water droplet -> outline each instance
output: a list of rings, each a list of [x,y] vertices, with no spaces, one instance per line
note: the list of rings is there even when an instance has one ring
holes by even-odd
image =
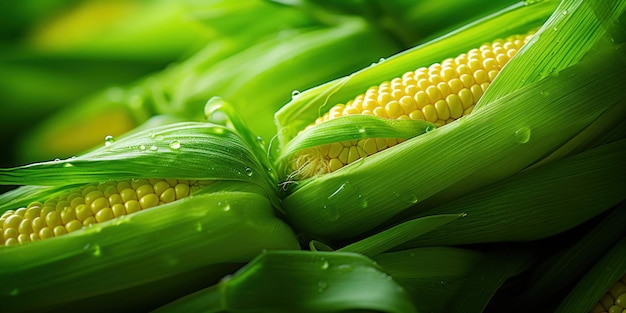
[[[143,151],[144,149],[145,151],[146,147],[145,145],[141,145],[140,144],[139,149]]]
[[[353,269],[353,267],[349,264],[341,264],[343,265],[339,265],[337,268],[340,272],[345,273],[351,272]]]
[[[115,141],[114,137],[110,135],[108,135],[104,138],[105,142],[105,146],[107,146],[107,147],[113,144]]]
[[[300,94],[300,91],[298,90],[293,90],[291,95],[293,100],[293,98],[297,98]]]
[[[414,204],[418,202],[418,198],[417,195],[411,192],[404,194],[403,199],[404,200],[409,203]]]
[[[73,167],[73,164],[72,164],[68,162],[69,163],[65,163],[64,166],[66,168]]]
[[[153,145],[152,146],[151,145],[149,149],[150,151],[154,151],[158,150],[157,146]]]
[[[528,142],[531,136],[531,131],[528,127],[524,127],[519,129],[514,133],[514,136],[515,140],[519,143],[524,144]]]
[[[550,92],[548,91],[541,91],[540,94],[545,97],[548,97],[550,94]]]
[[[361,194],[360,193],[357,197],[357,202],[360,208],[366,208],[368,206],[368,202],[366,198]]]
[[[156,140],[162,140],[165,138],[161,135],[159,135],[153,138]]]
[[[101,255],[101,249],[99,245],[98,244],[94,244],[88,243],[83,248],[83,250],[88,251],[90,251],[93,256],[98,257]]]
[[[324,257],[320,257],[319,261],[319,265],[322,270],[325,270],[329,268],[329,263]]]
[[[181,148],[181,144],[180,142],[175,140],[175,141],[170,142],[169,147],[174,150],[177,150]]]
[[[358,131],[360,134],[364,134],[366,133],[366,129],[362,127],[358,129]]]
[[[136,183],[139,182],[139,178],[132,178],[131,181]]]
[[[198,221],[195,225],[195,229],[197,232],[201,232],[203,231],[203,227],[201,223],[199,222]]]
[[[554,31],[558,31],[558,27],[554,27],[553,30]]]
[[[567,10],[563,10],[562,13],[562,15],[567,15],[568,13],[568,11]]]
[[[384,60],[386,59],[381,57],[379,60],[379,63],[386,61]]]
[[[230,211],[231,207],[228,201],[221,202],[221,201],[217,203],[218,207],[220,207],[224,212]]]
[[[252,176],[253,174],[253,173],[252,169],[247,167],[245,170],[246,175],[248,176]]]
[[[54,161],[57,162],[61,161],[61,159],[59,158],[55,158]]]
[[[10,296],[17,296],[20,292],[18,288],[13,288],[15,289],[12,289],[9,293]]]
[[[328,283],[324,281],[319,281],[317,285],[317,291],[320,293],[324,292],[328,287]]]

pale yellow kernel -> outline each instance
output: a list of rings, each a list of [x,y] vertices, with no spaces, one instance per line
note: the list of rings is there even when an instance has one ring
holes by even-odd
[[[449,85],[445,82],[442,82],[438,84],[437,87],[438,88],[442,98],[444,98],[448,96],[451,92],[451,89]]]
[[[54,198],[50,198],[45,201],[43,205],[39,205],[42,207],[48,206],[52,206],[52,207],[56,206],[56,202],[59,200],[55,197]]]
[[[437,74],[436,74],[429,77],[429,80],[432,84],[433,86],[445,81]]]
[[[369,155],[371,155],[377,152],[377,149],[375,139],[371,138],[367,138],[359,141],[358,145]]]
[[[463,82],[458,78],[454,78],[448,82],[448,84],[450,88],[450,93],[453,94],[458,94],[459,91],[463,88],[464,88]]]
[[[465,88],[459,91],[458,95],[460,99],[464,109],[466,109],[470,106],[474,104],[473,102],[474,100],[472,94],[469,89]]]
[[[34,233],[39,233],[40,230],[44,227],[45,227],[45,221],[44,219],[40,217],[37,217],[32,220],[31,227]]]
[[[446,99],[450,113],[450,117],[454,119],[456,119],[462,116],[463,112],[464,109],[462,105],[459,97],[455,94],[450,94]]]
[[[349,149],[345,147],[344,147],[341,152],[337,158],[344,164],[348,164],[347,159],[348,161],[348,155]]]
[[[377,99],[378,103],[379,106],[383,106],[390,101],[394,99],[393,98],[390,93],[388,93],[384,92],[386,93],[381,93],[379,94]],[[373,111],[375,109],[369,109]]]
[[[409,85],[405,87],[404,91],[407,96],[413,97],[418,90],[418,87],[415,85]]]
[[[53,229],[54,236],[60,236],[68,233],[65,227],[61,225],[57,225],[59,226],[55,226]]]
[[[472,75],[468,74],[464,74],[462,75],[461,75],[460,79],[462,82],[464,87],[467,88],[468,88],[475,84],[474,80]]]
[[[82,222],[89,217],[93,215],[92,214],[91,209],[84,204],[80,205],[75,208],[75,215],[77,219],[78,220]]]
[[[56,211],[55,207],[46,205],[45,204],[40,213],[40,217],[45,218],[49,212],[51,212]]]
[[[355,115],[360,113],[360,111],[358,109],[354,108],[346,108],[346,109],[343,114],[343,116],[350,115]],[[148,184],[147,186],[149,186]]]
[[[116,194],[118,194],[117,186],[115,185],[111,185],[109,184],[103,192],[105,197],[108,198],[113,195]]]
[[[162,202],[167,203],[172,202],[176,200],[176,197],[174,188],[171,188],[171,187],[162,192],[159,198]]]
[[[328,165],[329,167],[331,172],[333,172],[343,167],[345,165],[342,163],[336,158],[332,158],[331,160],[330,158]]]
[[[96,221],[95,217],[91,216],[90,216],[84,220],[82,224],[84,225],[82,226],[87,226],[91,225],[96,224]]]
[[[488,74],[489,77],[489,81],[493,81],[496,77],[499,72],[494,70],[493,71],[489,71]]]
[[[140,186],[149,184],[147,179],[132,179],[130,183],[131,184],[131,188],[137,190]]]
[[[440,119],[438,120],[434,123],[436,127],[440,127],[446,124],[446,122],[447,121]]]
[[[388,147],[391,147],[397,144],[398,143],[397,139],[393,138],[387,138],[386,141]]]
[[[447,120],[450,116],[450,112],[447,103],[443,100],[438,100],[434,105],[436,112],[438,118],[442,120]]]
[[[143,185],[138,188],[137,187],[136,193],[138,198],[142,198],[144,196],[148,194],[153,194],[155,193],[153,188],[151,185],[147,184],[148,185]]]
[[[614,283],[612,287],[609,289],[608,293],[615,299],[617,299],[621,294],[626,293],[626,285],[618,281],[619,282]]]
[[[438,118],[437,117],[436,111],[433,105],[429,104],[430,105],[426,105],[422,111],[426,120],[427,121],[432,123],[436,122]]]
[[[385,139],[381,138],[375,138],[376,146],[377,146],[377,150],[379,151],[383,150],[387,148],[387,144]]]
[[[331,158],[335,158],[340,154],[343,149],[343,145],[341,143],[335,142],[333,144],[332,142],[329,146],[328,156]]]
[[[414,71],[408,71],[410,72],[405,72],[401,77],[401,78],[404,82],[406,79],[413,78],[414,76]]]
[[[364,115],[368,115],[372,116],[374,115],[372,111],[368,110],[365,110],[360,114]]]
[[[488,86],[489,88],[490,83],[482,83],[480,86],[482,91],[483,91],[484,94],[485,90],[487,90]]]
[[[124,203],[125,203],[132,200],[138,200],[136,192],[131,188],[127,188],[129,189],[125,189],[120,192],[120,196],[123,202]]]
[[[414,98],[409,96],[404,96],[406,97],[402,97],[399,101],[400,107],[401,105],[402,110],[405,114],[409,114],[411,112],[416,109],[416,104]]]
[[[157,183],[161,181],[163,181],[163,179],[159,178],[149,178],[148,180],[149,184],[153,186]]]
[[[455,58],[455,63],[459,65],[464,64],[466,64],[468,59],[467,58],[467,54],[464,53]]]
[[[402,83],[402,79],[398,77],[396,77],[392,79],[390,83],[392,86],[395,85],[400,84]]]
[[[43,207],[44,203],[43,205],[42,203],[38,201],[34,201],[34,202],[29,203],[26,208],[27,208],[27,209],[32,207],[35,206]],[[50,200],[49,198],[48,200]]]
[[[14,214],[15,213],[14,210],[8,210],[1,214],[0,217],[1,218],[5,218],[9,216]]]
[[[77,220],[72,220],[74,221],[70,221],[65,227],[68,233],[70,233],[79,230],[83,227],[82,223]]]
[[[39,233],[34,233],[34,232],[29,235],[31,242],[34,241],[40,240]]]
[[[403,88],[394,89],[391,94],[391,95],[394,100],[398,100],[404,96],[406,96],[406,94],[404,91],[404,86],[400,86]]]
[[[95,214],[102,209],[109,206],[108,200],[105,198],[99,198],[92,202],[92,203],[90,207],[92,214],[96,215]]]
[[[447,58],[441,62],[442,68],[443,71],[443,68],[453,66],[457,64],[453,58]]]
[[[39,235],[40,239],[44,239],[51,238],[54,236],[53,233],[52,228],[48,227],[44,227],[39,231]]]
[[[483,93],[482,88],[478,85],[474,85],[472,86],[471,86],[470,90],[472,94],[473,100],[474,98],[476,103]]]
[[[394,100],[387,103],[385,107],[385,110],[388,117],[394,119],[398,117],[404,113],[402,107],[399,102]]]
[[[84,197],[85,203],[87,206],[91,206],[91,205],[96,199],[103,198],[104,196],[104,195],[101,191],[97,190],[95,190],[90,192]]]
[[[60,214],[61,220],[63,224],[67,224],[69,221],[77,219],[76,218],[75,209],[69,206],[67,206],[62,210]]]
[[[111,219],[114,217],[113,212],[110,207],[105,207],[101,209],[95,214],[95,217],[96,221],[100,223]]]
[[[427,80],[429,76],[428,71],[426,70],[423,71],[417,70],[415,75],[414,78],[418,83],[422,80]]]
[[[5,220],[3,224],[3,229],[14,228],[18,228],[23,219],[23,217],[18,215],[12,215],[5,219]]]
[[[477,84],[481,84],[485,82],[489,81],[489,79],[488,75],[486,71],[481,69],[476,71],[473,76],[474,78],[474,80]]]
[[[11,238],[17,238],[17,237],[19,234],[17,229],[15,228],[7,228],[9,229],[4,229],[3,234],[3,236],[5,240]]]
[[[409,115],[410,119],[413,120],[426,120],[422,111],[420,110],[413,110]]]
[[[424,106],[425,106],[429,103],[428,96],[425,91],[418,91],[414,96],[414,98],[417,109],[422,110]]]
[[[124,205],[122,204],[115,204],[111,206],[111,208],[114,217],[118,217],[122,216],[126,214],[126,210]]]
[[[509,60],[509,58],[506,54],[502,53],[504,54],[498,54],[495,58],[500,68],[504,66]]]
[[[463,115],[467,115],[471,113],[473,111],[474,105],[472,105],[470,106],[464,110],[464,111]]]
[[[443,67],[440,76],[441,74],[441,78],[446,82],[450,81],[452,79],[457,77],[458,75],[458,74],[454,68],[450,67]]]
[[[468,63],[468,67],[469,67],[471,72],[475,72],[476,71],[483,68],[481,62],[478,60],[470,60]],[[466,73],[469,74],[471,73]]]
[[[375,116],[383,118],[387,118],[387,115],[385,109],[381,107],[376,107],[373,112]]]
[[[20,234],[18,235],[17,236],[17,242],[21,243],[25,243],[30,242],[30,234]]]
[[[77,191],[73,191],[68,194],[65,200],[69,202],[71,202],[74,198],[78,197],[82,197],[82,193],[81,193]]]
[[[432,84],[429,79],[419,79],[417,83],[418,90],[426,90],[429,86],[433,85]]]
[[[352,163],[360,158],[360,156],[358,152],[357,146],[351,146],[348,150],[348,155],[347,162],[348,164]]]
[[[124,204],[126,211],[127,214],[131,214],[137,212],[141,210],[141,207],[139,201],[135,200],[130,200]]]
[[[9,238],[5,240],[4,244],[7,246],[13,246],[18,244],[19,243],[17,239],[15,238]]]
[[[509,59],[516,55],[517,51],[516,49],[509,49],[507,52],[507,57],[508,55]]]
[[[365,100],[362,105],[362,109],[365,111],[366,110],[372,111],[378,104],[376,100],[371,100],[367,99],[369,100]]]
[[[403,84],[399,85],[403,87],[411,85],[416,85],[417,83],[417,81],[413,78],[415,77],[406,77],[408,78],[403,78],[402,83]]]
[[[71,204],[67,201],[65,200],[61,200],[59,201],[58,201],[55,207],[55,211],[60,211],[67,206]]]
[[[165,179],[165,180],[171,187],[175,187],[178,183],[179,182],[175,179]]]
[[[187,197],[189,194],[189,186],[185,184],[178,184],[174,187],[175,189],[176,199],[178,200],[182,198]]]
[[[484,60],[483,61],[483,66],[485,70],[486,71],[488,72],[494,70],[499,70],[498,63],[494,58],[489,58]]]
[[[119,181],[116,186],[118,193],[120,193],[124,190],[126,189],[130,189],[131,187],[130,182],[128,181]]]
[[[116,194],[111,195],[108,199],[110,205],[112,206],[116,204],[123,204],[123,203],[122,199],[120,195],[116,193]]]
[[[369,155],[359,146],[356,146],[357,152],[359,156],[359,158],[363,158]]]
[[[340,143],[343,145],[343,146],[348,148],[353,145],[352,142],[353,141],[344,141]],[[356,143],[357,142],[353,143],[356,144]]]
[[[52,228],[57,226],[62,224],[61,223],[60,217],[58,213],[59,212],[53,211],[47,214],[45,219],[46,223],[47,226]]]
[[[139,202],[142,209],[146,209],[154,207],[158,205],[159,203],[159,198],[157,195],[153,194],[147,194],[140,198]]]
[[[491,47],[489,47],[488,50],[483,50],[481,54],[481,58],[483,59],[490,58],[494,58],[496,54],[491,50]]]
[[[467,74],[471,74],[472,71],[471,70],[466,64],[459,64],[461,65],[457,66],[456,70],[459,76],[460,75]]]
[[[89,185],[85,187],[81,192],[82,197],[85,198],[87,194],[88,194],[93,191],[96,191],[97,189],[98,188],[94,185]]]
[[[85,201],[83,197],[81,196],[77,196],[79,197],[76,197],[70,201],[70,207],[75,208],[79,205],[81,204],[85,204]]]

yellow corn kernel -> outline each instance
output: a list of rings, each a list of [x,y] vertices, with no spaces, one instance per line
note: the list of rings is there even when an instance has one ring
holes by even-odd
[[[492,43],[483,45],[478,49],[472,49],[465,54],[436,63],[427,68],[423,67],[412,72],[408,72],[399,77],[369,88],[366,92],[343,104],[336,105],[307,128],[341,116],[357,114],[368,114],[383,118],[423,120],[442,126],[470,113],[474,105],[505,64],[532,35],[533,34],[512,36],[504,40],[497,40]],[[329,143],[326,148],[305,149],[295,154],[292,164],[293,176],[298,179],[304,179],[316,175],[335,171],[361,158],[358,153],[357,144]],[[397,144],[390,141],[383,145],[376,145],[377,150],[373,152],[369,149],[360,148],[369,155]]]

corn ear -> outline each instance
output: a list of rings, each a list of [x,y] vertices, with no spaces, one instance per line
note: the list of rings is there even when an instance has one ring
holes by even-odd
[[[559,44],[570,45],[570,41],[562,40],[549,47],[553,61],[562,57],[570,62],[558,63],[559,75],[530,76],[525,82],[525,86],[491,102],[458,121],[408,140],[397,146],[367,157],[336,172],[294,183],[282,202],[289,221],[298,229],[322,238],[345,238],[366,231],[410,207],[415,206],[422,210],[513,174],[532,164],[559,147],[591,123],[606,110],[622,101],[624,97],[614,89],[625,73],[622,59],[623,49],[619,47],[591,54],[573,66]],[[344,96],[367,78],[384,77],[383,70],[389,71],[407,58],[421,56],[428,60],[452,38],[458,39],[461,47],[468,42],[455,36],[467,35],[477,41],[475,36],[490,28],[497,31],[496,23],[514,23],[506,31],[530,28],[543,18],[549,18],[545,7],[554,4],[542,2],[504,12],[443,39],[405,53],[348,77],[339,82],[318,87],[300,95],[303,99],[292,102],[275,115],[286,145],[296,129],[302,129],[308,113],[316,114],[319,103],[334,103],[330,98]],[[542,27],[535,36],[513,59],[535,62],[535,43],[553,42],[554,36],[562,37],[569,32],[584,32],[587,27],[595,28],[603,23],[595,17],[592,8],[576,3],[565,3]],[[585,42],[579,47],[586,52],[593,43]],[[609,88],[594,95],[590,93],[603,86]],[[439,202],[427,202],[437,194]],[[396,185],[392,191],[380,186]],[[607,75],[617,75],[605,81],[601,79]],[[596,103],[591,113],[588,102]],[[616,62],[611,65],[604,61],[611,58]],[[557,25],[562,28],[557,33],[552,29]],[[487,91],[503,88],[492,86]],[[561,10],[569,10],[569,14],[563,15]],[[509,70],[508,66],[502,70],[502,75]]]
[[[260,255],[235,274],[224,278],[219,284],[186,296],[155,311],[160,312],[200,311],[209,312],[247,312],[252,310],[256,312],[335,312],[358,311],[395,312],[417,312],[404,290],[373,261],[358,254],[349,253],[327,252],[268,251]]]
[[[150,296],[151,291],[162,291],[170,286],[160,286],[140,287],[147,284],[175,277],[186,272],[213,265],[243,263],[253,258],[264,249],[298,249],[298,243],[289,227],[273,216],[271,204],[265,196],[254,192],[223,191],[196,195],[183,200],[163,205],[79,230],[63,236],[9,247],[0,247],[0,277],[3,282],[0,292],[0,309],[16,311],[71,307],[73,302],[94,297],[106,298],[107,294],[120,293],[131,288],[140,292],[121,298],[117,304],[110,303],[102,306],[112,309],[142,303],[168,301]]]

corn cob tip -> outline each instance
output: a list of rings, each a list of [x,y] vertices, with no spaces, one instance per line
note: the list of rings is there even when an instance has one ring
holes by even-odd
[[[626,313],[626,274],[621,279],[614,283],[610,289],[606,293],[598,302],[590,312],[591,313]]]

